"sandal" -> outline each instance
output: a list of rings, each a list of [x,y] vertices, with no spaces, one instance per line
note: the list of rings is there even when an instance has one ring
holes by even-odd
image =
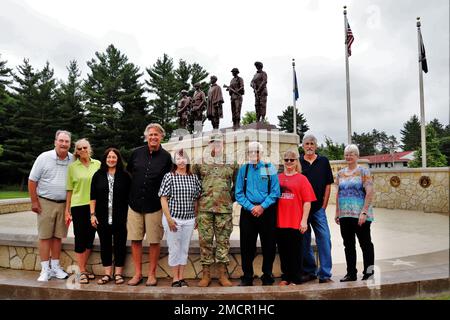
[[[89,283],[89,279],[87,273],[84,272],[80,274],[79,281],[80,284],[87,284]]]
[[[88,278],[88,279],[93,280],[95,279],[95,275],[94,274],[90,272],[86,272],[86,274]]]
[[[100,279],[98,280],[97,284],[102,285],[103,285],[113,280],[113,278],[109,275],[105,275]]]
[[[114,280],[116,285],[124,283],[124,279],[122,275],[120,274],[115,274],[114,276]]]
[[[136,286],[143,282],[143,278],[142,276],[138,278],[136,277],[134,277],[128,281],[128,285],[131,286]]]

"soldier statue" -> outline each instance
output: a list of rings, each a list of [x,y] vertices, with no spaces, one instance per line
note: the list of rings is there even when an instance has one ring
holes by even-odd
[[[226,163],[223,148],[223,136],[220,134],[215,134],[211,136],[208,147],[210,152],[205,153],[204,157],[193,166],[193,172],[198,176],[201,181],[203,192],[199,200],[197,217],[200,252],[200,262],[203,268],[202,274],[202,278],[198,284],[201,287],[208,287],[211,281],[210,266],[216,262],[219,267],[219,283],[223,286],[230,286],[232,285],[228,278],[227,266],[230,261],[228,255],[230,247],[230,236],[233,229],[232,216],[233,197],[234,195],[233,186],[237,176],[238,167],[237,163]]]
[[[205,108],[206,104],[206,98],[205,94],[201,89],[201,84],[199,83],[195,83],[197,84],[194,84],[195,91],[192,100],[191,117],[193,118],[193,122],[198,121],[203,121],[203,112]]]
[[[255,95],[255,102],[256,118],[257,122],[264,120],[266,114],[267,94],[268,96],[267,87],[267,74],[262,70],[263,66],[262,62],[257,61],[254,64],[257,70],[256,74],[254,76],[250,84],[254,91]]]
[[[214,75],[210,77],[210,87],[208,92],[207,109],[207,118],[211,121],[213,129],[219,129],[219,124],[220,118],[223,118],[223,112],[222,105],[224,101],[221,89],[216,83],[218,78]]]
[[[227,91],[229,91],[231,102],[232,115],[233,127],[234,130],[238,129],[240,125],[241,111],[242,104],[244,92],[244,83],[242,78],[238,76],[239,72],[238,68],[232,68],[231,72],[233,76],[229,86],[224,85]]]
[[[181,98],[178,103],[178,108],[177,112],[179,119],[179,128],[186,128],[188,119],[188,115],[190,111],[191,105],[191,99],[188,95],[187,96],[188,92],[187,90],[182,90],[181,93]]]

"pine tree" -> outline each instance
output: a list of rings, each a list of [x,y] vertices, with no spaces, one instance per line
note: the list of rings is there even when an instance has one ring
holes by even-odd
[[[357,145],[359,150],[360,156],[374,155],[377,151],[376,147],[377,141],[377,135],[372,134],[371,132],[359,134],[355,132],[354,132],[352,136],[352,143],[353,143]]]
[[[445,129],[443,125],[444,124],[441,124],[437,118],[436,118],[431,121],[430,121],[429,125],[431,125],[435,131],[438,138],[444,135],[445,133]]]
[[[121,149],[126,159],[131,149],[142,144],[142,133],[148,120],[146,102],[143,95],[144,90],[139,80],[142,74],[138,72],[139,68],[132,63],[128,62],[128,58],[112,45],[109,45],[105,53],[96,52],[96,59],[92,59],[87,63],[91,71],[83,87],[86,97],[88,136],[95,152],[95,157],[100,157],[105,149],[112,146]]]
[[[54,72],[50,67],[48,62],[42,71],[37,71],[30,65],[29,60],[25,59],[22,65],[17,68],[18,74],[13,76],[16,84],[12,87],[15,92],[13,95],[16,101],[10,120],[5,129],[8,131],[9,137],[5,141],[4,150],[4,154],[0,163],[0,168],[8,170],[11,175],[19,178],[22,188],[25,184],[26,179],[35,159],[42,151],[47,150],[53,147],[54,135],[58,125],[54,120],[57,112],[55,95],[56,89],[56,80],[53,78]]]
[[[443,155],[439,149],[439,141],[437,137],[436,132],[431,124],[426,125],[426,151],[427,167],[443,167],[447,166],[447,159],[445,155]],[[419,149],[414,153],[415,159],[409,162],[407,166],[413,168],[422,166],[422,150],[420,146]]]
[[[289,106],[283,111],[281,116],[278,116],[279,124],[280,129],[287,132],[292,133],[293,131],[293,106]],[[298,109],[296,109],[296,117],[297,125],[296,132],[299,136],[300,137],[300,141],[302,141],[304,134],[309,130],[309,126],[306,123],[306,119],[305,119],[303,114],[299,113]]]
[[[158,58],[155,64],[151,67],[146,69],[150,79],[145,81],[148,87],[148,92],[152,94],[152,97],[149,102],[152,109],[151,114],[152,119],[160,124],[165,130],[167,135],[165,139],[168,139],[173,131],[176,127],[177,112],[176,111],[176,105],[179,95],[179,84],[177,81],[174,70],[173,59],[166,54],[164,54],[162,58]]]
[[[403,129],[400,131],[402,136],[400,141],[403,143],[402,147],[403,151],[411,151],[416,150],[420,147],[421,143],[421,126],[418,118],[415,114],[403,125]]]
[[[66,69],[68,70],[68,77],[66,82],[62,82],[57,91],[58,108],[59,108],[58,122],[61,129],[66,130],[72,133],[72,139],[73,141],[84,136],[86,132],[86,122],[84,116],[83,100],[82,83],[80,77],[81,73],[76,60],[70,61],[69,65]]]
[[[340,160],[344,159],[344,153],[345,145],[343,144],[334,143],[331,138],[327,137],[325,137],[325,146],[321,145],[318,148],[317,152],[321,155],[326,157],[330,160]],[[303,153],[303,148],[302,151]]]
[[[5,129],[10,118],[10,113],[12,112],[12,108],[13,100],[10,94],[7,89],[11,85],[12,69],[6,67],[7,61],[0,61],[0,128],[3,128],[0,131],[0,145],[2,145],[7,138],[7,131]]]

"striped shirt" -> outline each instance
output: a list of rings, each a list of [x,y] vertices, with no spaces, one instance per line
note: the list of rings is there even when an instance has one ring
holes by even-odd
[[[66,186],[67,172],[69,164],[73,162],[73,156],[70,152],[64,160],[59,159],[55,150],[54,149],[40,154],[34,163],[29,176],[29,180],[37,182],[37,195],[43,197],[54,200],[66,200]]]
[[[171,216],[175,218],[186,220],[195,218],[194,209],[194,202],[199,198],[201,190],[201,185],[196,174],[186,175],[182,175],[170,172],[165,174],[158,194],[160,197],[164,196],[169,198],[168,203]]]

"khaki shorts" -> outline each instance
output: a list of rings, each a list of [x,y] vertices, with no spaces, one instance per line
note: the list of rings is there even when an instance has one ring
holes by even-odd
[[[39,240],[44,240],[54,238],[60,238],[58,239],[66,238],[68,229],[65,223],[65,209],[66,203],[59,203],[53,202],[39,197],[39,202],[42,210],[40,214],[37,214],[38,236]]]
[[[161,242],[164,233],[162,223],[162,211],[160,210],[152,213],[148,213],[142,214],[136,212],[129,207],[128,211],[127,224],[128,240],[137,241],[141,241],[144,239],[144,235],[146,236],[146,240],[151,244],[158,244]]]

